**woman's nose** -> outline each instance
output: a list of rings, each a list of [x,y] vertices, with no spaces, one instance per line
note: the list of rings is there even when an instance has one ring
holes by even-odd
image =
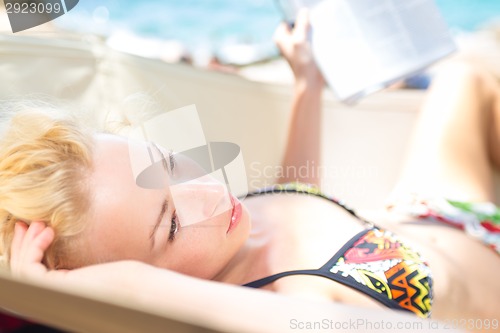
[[[188,182],[173,186],[171,190],[176,211],[181,221],[181,226],[185,226],[205,221],[228,210],[232,207],[228,191],[226,185],[213,179],[203,179],[202,178],[194,180]]]

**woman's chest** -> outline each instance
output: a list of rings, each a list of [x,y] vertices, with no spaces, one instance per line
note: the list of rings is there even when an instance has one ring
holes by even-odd
[[[348,242],[357,234],[366,228],[360,221],[340,207],[324,199],[310,196],[294,194],[264,196],[250,199],[246,202],[252,217],[252,237],[261,237],[271,244],[267,256],[267,271],[258,278],[278,273],[294,270],[316,270],[323,266]],[[369,297],[355,290],[324,277],[311,275],[290,275],[273,282],[263,288],[282,293],[304,296],[310,298],[319,298],[357,305],[371,305],[375,307],[381,306]]]
[[[277,272],[287,270],[320,268],[346,243],[355,235],[365,228],[362,223],[339,206],[324,199],[308,195],[293,194],[268,195],[250,198],[245,203],[250,211],[252,222],[252,231],[250,237],[260,237],[269,244],[267,258],[269,267]]]

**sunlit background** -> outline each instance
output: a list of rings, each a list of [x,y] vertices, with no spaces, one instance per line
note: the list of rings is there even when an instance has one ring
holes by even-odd
[[[190,55],[195,62],[202,64],[215,55],[224,62],[245,64],[275,56],[277,52],[272,41],[272,33],[282,17],[274,0],[149,0],[142,1],[119,0],[81,0],[78,5],[71,13],[55,21],[59,26],[74,30],[92,32],[114,37],[111,42],[119,48],[154,56],[157,52],[168,53],[168,48],[174,53],[183,52]],[[500,12],[500,0],[436,0],[446,20],[454,32],[461,31],[472,31],[497,22]],[[138,48],[131,45],[141,36],[143,47]]]

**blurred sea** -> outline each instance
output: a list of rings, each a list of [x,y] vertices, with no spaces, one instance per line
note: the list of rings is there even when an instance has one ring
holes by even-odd
[[[74,30],[92,32],[107,35],[133,35],[165,41],[175,41],[196,59],[207,58],[214,54],[223,58],[225,50],[230,50],[234,53],[240,52],[243,58],[246,53],[247,59],[242,59],[243,62],[269,57],[277,54],[272,39],[273,32],[281,19],[281,15],[275,4],[275,0],[148,0],[141,1],[133,0],[82,0],[71,12],[56,20],[56,24]],[[500,19],[500,0],[435,0],[453,31],[472,31],[479,28],[485,24]],[[241,48],[246,45],[252,48],[252,54],[248,54],[249,49]]]

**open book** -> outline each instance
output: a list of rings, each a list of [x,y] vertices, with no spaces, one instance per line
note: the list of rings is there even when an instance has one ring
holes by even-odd
[[[299,9],[304,6],[310,9],[311,39],[314,57],[329,86],[340,100],[347,103],[353,103],[368,94],[384,88],[397,81],[413,75],[440,59],[455,51],[456,47],[446,24],[433,0],[277,0],[283,12],[286,21],[293,22]]]

